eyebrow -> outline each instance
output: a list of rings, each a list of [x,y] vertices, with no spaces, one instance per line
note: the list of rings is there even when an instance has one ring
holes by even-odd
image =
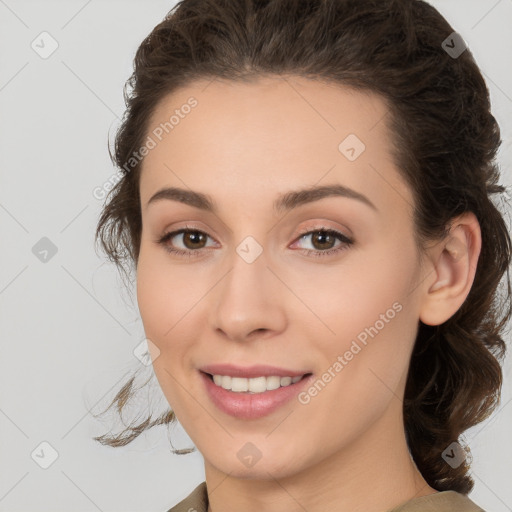
[[[375,211],[378,211],[377,207],[364,195],[350,188],[337,184],[331,185],[315,186],[295,191],[290,191],[279,196],[276,200],[273,205],[274,210],[278,213],[291,210],[305,204],[310,203],[327,197],[338,196],[358,200]],[[180,202],[199,209],[217,214],[218,212],[215,202],[209,195],[195,191],[174,187],[168,187],[160,190],[153,195],[146,204],[146,208],[151,204],[164,200],[170,200]]]

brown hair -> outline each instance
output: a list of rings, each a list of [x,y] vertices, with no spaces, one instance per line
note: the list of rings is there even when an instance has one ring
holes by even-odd
[[[438,490],[453,490],[467,494],[475,485],[469,474],[469,459],[454,469],[443,460],[442,452],[466,430],[487,418],[499,403],[502,381],[501,364],[506,348],[502,335],[512,311],[510,278],[511,242],[504,218],[490,196],[506,191],[498,182],[499,170],[495,158],[501,141],[499,127],[491,112],[488,89],[469,49],[454,57],[441,44],[455,31],[434,7],[420,0],[183,0],[177,4],[143,41],[136,54],[133,73],[125,87],[126,114],[116,136],[113,162],[122,170],[147,136],[150,115],[165,96],[197,79],[251,80],[266,74],[293,75],[333,82],[378,94],[390,105],[389,126],[393,135],[395,163],[414,193],[414,221],[419,242],[446,237],[449,221],[465,211],[474,212],[481,226],[482,246],[473,286],[460,309],[439,327],[420,324],[410,364],[403,405],[405,429],[409,448],[416,464],[428,484]],[[140,163],[135,164],[112,189],[97,225],[96,238],[109,258],[127,275],[137,266],[141,232],[141,218],[139,188]],[[170,408],[157,419],[132,424],[118,435],[94,438],[104,444],[119,446],[130,442],[147,428],[176,420]],[[113,399],[119,413],[135,392],[133,376]]]

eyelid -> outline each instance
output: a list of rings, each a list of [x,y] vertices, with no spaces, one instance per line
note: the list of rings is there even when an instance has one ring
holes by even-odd
[[[321,231],[330,231],[338,233],[343,237],[352,242],[355,242],[355,239],[350,229],[343,226],[334,226],[330,225],[332,221],[324,220],[318,220],[310,222],[310,224],[300,230],[298,234],[295,236],[294,240],[296,240],[303,236],[312,232]]]
[[[321,221],[306,227],[301,230],[295,235],[294,240],[295,241],[299,238],[314,231],[332,231],[337,232],[341,235],[350,240],[353,241],[353,236],[348,228],[343,229],[335,227],[330,227]],[[206,235],[207,237],[217,240],[208,231],[200,227],[188,224],[182,226],[164,230],[164,235],[174,234],[175,235],[185,231],[196,231]]]
[[[217,240],[206,230],[195,227],[195,226],[186,225],[173,229],[165,230],[163,235],[157,237],[157,242],[162,242],[163,239],[169,240],[179,235],[182,235],[188,232],[200,233],[204,235],[209,239],[213,240],[217,244],[218,244]],[[203,248],[195,250],[188,250],[191,252],[199,252],[200,250],[211,249],[211,247],[207,248]]]
[[[308,235],[312,235],[316,232],[323,232],[331,234],[341,243],[332,248],[323,250],[317,249],[297,249],[309,255],[313,255],[316,257],[321,256],[327,257],[333,254],[337,254],[354,244],[354,239],[352,235],[345,234],[342,229],[330,227],[324,223],[317,223],[304,228],[295,236],[292,245],[298,242],[304,237]],[[187,225],[168,230],[160,237],[155,240],[156,243],[163,246],[165,250],[171,254],[188,257],[201,256],[206,251],[211,253],[212,247],[204,247],[196,249],[182,249],[168,246],[167,241],[179,235],[189,232],[195,232],[200,233],[217,242],[207,231],[188,224]]]

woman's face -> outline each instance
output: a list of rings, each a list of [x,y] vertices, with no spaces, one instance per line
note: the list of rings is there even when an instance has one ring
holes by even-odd
[[[274,77],[251,83],[197,82],[165,98],[152,115],[140,183],[143,226],[137,277],[137,298],[146,335],[150,342],[156,376],[170,405],[208,464],[223,472],[242,477],[287,477],[330,457],[347,456],[351,450],[379,450],[382,442],[402,435],[402,397],[419,317],[424,272],[413,239],[412,196],[392,161],[390,136],[386,126],[387,107],[378,96],[297,77]]]

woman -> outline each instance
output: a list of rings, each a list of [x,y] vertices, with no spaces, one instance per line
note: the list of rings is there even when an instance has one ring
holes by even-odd
[[[184,0],[153,30],[137,50],[124,121],[117,134],[114,161],[123,173],[103,210],[96,234],[108,256],[123,270],[136,270],[138,303],[156,378],[171,408],[162,417],[131,425],[117,436],[96,438],[111,447],[128,443],[148,427],[179,420],[204,458],[206,480],[172,510],[222,511],[233,510],[364,510],[368,512],[445,510],[482,511],[467,495],[474,485],[469,472],[469,449],[458,442],[461,433],[490,416],[499,398],[505,345],[502,335],[512,307],[508,272],[512,248],[505,222],[491,197],[504,191],[494,159],[501,140],[484,80],[464,42],[434,8],[420,0],[356,0],[278,1]],[[133,377],[123,386],[111,404],[121,411],[135,392]]]

